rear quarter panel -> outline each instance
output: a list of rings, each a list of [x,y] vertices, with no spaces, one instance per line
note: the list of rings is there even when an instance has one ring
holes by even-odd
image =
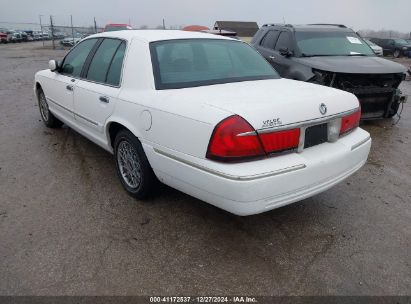
[[[184,98],[179,98],[180,94],[171,92],[151,90],[146,91],[130,90],[124,90],[121,94],[115,113],[109,120],[118,122],[126,126],[130,126],[130,130],[144,143],[154,148],[161,149],[165,148],[200,158],[205,158],[206,153],[209,141],[215,125],[231,113],[202,104],[201,101],[194,98],[189,102]]]

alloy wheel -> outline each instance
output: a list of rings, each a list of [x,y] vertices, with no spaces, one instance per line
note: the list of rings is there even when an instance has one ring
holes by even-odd
[[[139,158],[136,149],[128,141],[124,140],[119,143],[117,150],[117,160],[118,166],[121,176],[123,180],[127,185],[129,187],[134,189],[139,187],[141,183],[142,175],[141,167]]]

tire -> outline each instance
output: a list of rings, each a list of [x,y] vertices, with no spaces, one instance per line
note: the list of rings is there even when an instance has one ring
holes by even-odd
[[[38,97],[38,104],[40,112],[40,115],[45,125],[49,128],[56,128],[61,127],[63,123],[52,114],[49,109],[45,95],[41,88],[40,88],[37,95]]]
[[[396,58],[400,58],[401,56],[401,51],[397,49],[396,49],[393,54],[394,57]]]
[[[124,188],[128,194],[137,199],[144,199],[148,197],[152,194],[152,191],[157,182],[157,180],[145,154],[142,146],[139,140],[129,131],[125,129],[119,131],[115,138],[114,145],[114,152],[117,174]],[[130,172],[133,174],[128,174]]]

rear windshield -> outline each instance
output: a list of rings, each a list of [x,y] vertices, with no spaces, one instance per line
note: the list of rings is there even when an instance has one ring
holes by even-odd
[[[153,42],[150,46],[155,80],[157,89],[173,89],[199,86],[234,82],[280,78],[275,71],[259,53],[245,43],[228,40],[212,39],[184,39],[182,40],[173,40]]]
[[[300,32],[296,32],[296,40],[302,56],[342,56],[359,55],[374,56],[374,53],[370,47],[358,36],[353,32],[328,32],[323,31],[319,32],[308,32],[302,31]]]

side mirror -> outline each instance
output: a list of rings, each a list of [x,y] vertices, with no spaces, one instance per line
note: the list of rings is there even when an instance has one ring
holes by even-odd
[[[287,48],[280,48],[279,52],[282,56],[289,57],[293,55],[293,52],[291,51]]]
[[[49,68],[52,72],[56,72],[54,71],[58,70],[59,66],[57,61],[55,60],[50,60],[48,64],[49,66]]]

